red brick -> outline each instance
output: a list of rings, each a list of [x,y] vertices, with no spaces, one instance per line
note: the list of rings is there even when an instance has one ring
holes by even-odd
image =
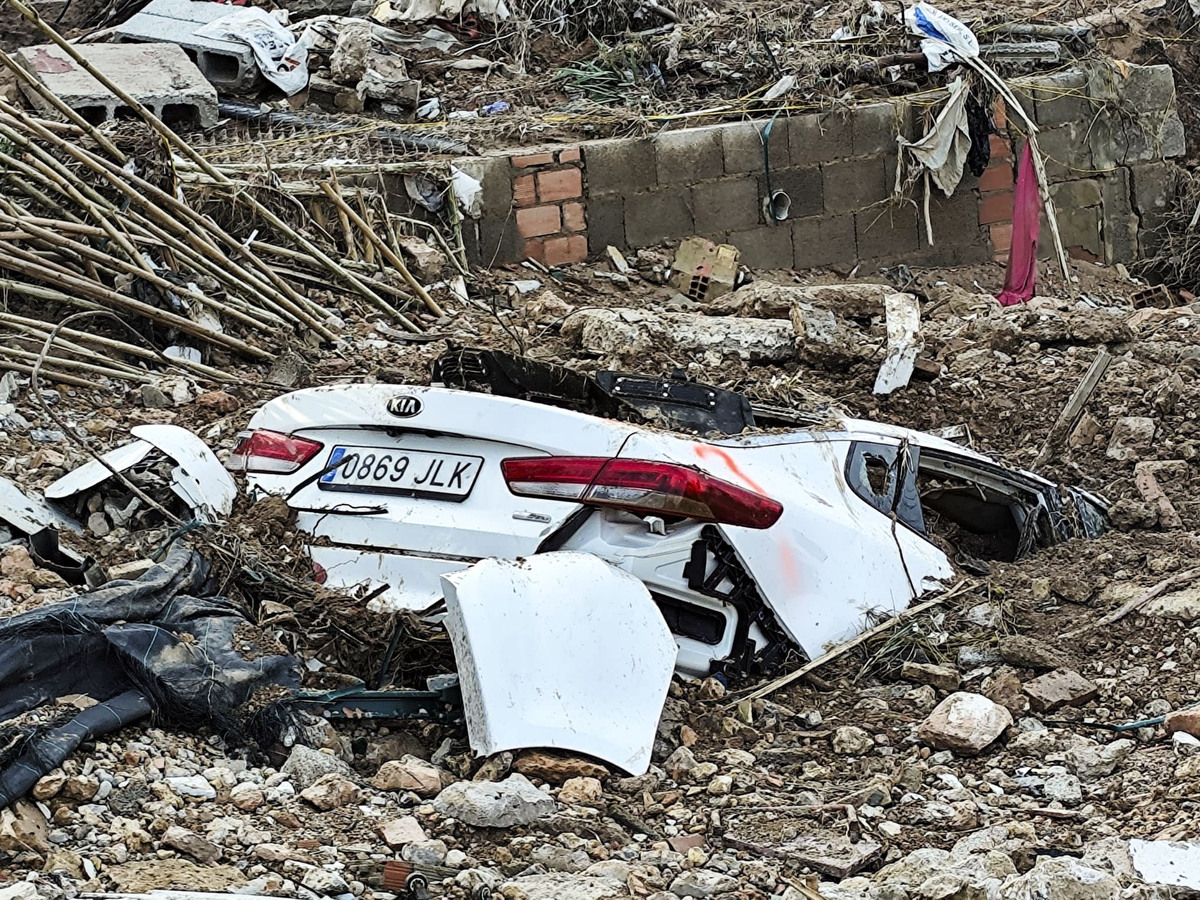
[[[535,190],[535,178],[532,174],[519,176],[513,180],[513,202],[518,207],[526,207],[535,205],[537,201]]]
[[[553,163],[553,154],[549,152],[540,153],[511,157],[511,163],[516,168],[525,168]]]
[[[1001,164],[988,168],[980,178],[978,187],[981,192],[988,192],[1008,190],[1012,189],[1014,185],[1014,180],[1011,166],[1006,162]]]
[[[581,161],[581,152],[579,147],[575,147],[560,151],[558,155],[558,161],[561,163],[573,163]]]
[[[1013,226],[1010,224],[995,224],[990,227],[990,237],[993,250],[996,254],[1002,254],[1006,255],[1010,249],[1013,235]]]
[[[559,207],[550,205],[517,210],[517,226],[519,235],[523,238],[529,238],[558,233],[561,228],[561,223]]]
[[[555,171],[537,173],[537,180],[538,193],[542,202],[552,202],[575,198],[582,196],[582,179],[580,169],[574,167]]]
[[[582,204],[578,202],[570,202],[563,205],[562,212],[563,223],[566,231],[581,232],[586,230],[586,226],[584,208]]]
[[[571,235],[569,236],[548,238],[545,243],[545,256],[543,262],[548,266],[557,266],[585,261],[587,254],[587,238],[582,235]]]
[[[1006,138],[993,133],[990,137],[990,149],[992,160],[1012,159],[1012,149],[1011,144]]]
[[[524,257],[539,262],[544,263],[545,257],[545,239],[535,239],[524,242]]]
[[[1013,207],[1013,191],[1007,191],[988,194],[983,196],[979,205],[979,224],[984,225],[1005,222],[1011,222]]]
[[[1096,263],[1100,261],[1098,257],[1086,248],[1075,246],[1066,248],[1067,255],[1073,259],[1080,260],[1092,263]]]

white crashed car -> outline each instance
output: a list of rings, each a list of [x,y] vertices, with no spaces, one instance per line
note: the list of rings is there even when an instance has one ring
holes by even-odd
[[[991,559],[1013,560],[1039,546],[1100,532],[1105,526],[1104,503],[1093,496],[999,464],[961,445],[927,434],[867,421],[756,410],[740,395],[685,381],[606,373],[590,376],[492,351],[458,350],[439,359],[432,386],[342,385],[301,390],[273,399],[256,412],[228,462],[230,470],[245,473],[253,491],[284,495],[309,535],[314,568],[332,586],[364,586],[384,608],[426,610],[444,598],[443,576],[487,558],[516,559],[556,550],[589,552],[644,583],[678,643],[677,669],[690,675],[740,674],[772,668],[791,655],[819,656],[827,645],[857,633],[870,613],[891,614],[955,574],[957,564],[971,569]]]

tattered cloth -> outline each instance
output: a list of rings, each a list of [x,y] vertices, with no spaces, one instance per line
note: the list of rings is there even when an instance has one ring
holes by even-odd
[[[295,723],[290,703],[300,685],[300,662],[261,635],[230,600],[211,595],[207,562],[197,553],[181,546],[135,581],[113,581],[71,602],[46,607],[0,621],[0,723],[74,693],[98,701],[62,725],[60,716],[48,725],[0,729],[0,809],[26,794],[37,780],[57,766],[85,740],[109,733],[151,714],[187,730],[210,729],[230,739],[272,743]]]

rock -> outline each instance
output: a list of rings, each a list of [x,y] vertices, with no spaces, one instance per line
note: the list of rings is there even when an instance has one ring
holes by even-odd
[[[68,777],[62,789],[62,794],[65,799],[83,802],[90,800],[95,796],[99,789],[99,780],[93,777],[80,775]]]
[[[529,857],[531,864],[542,866],[552,871],[579,873],[587,869],[591,863],[591,859],[585,851],[581,849],[572,850],[550,844],[545,844],[534,848]]]
[[[998,651],[994,648],[989,646],[962,646],[959,651],[956,661],[959,671],[968,672],[982,666],[993,665],[1001,661]]]
[[[441,814],[477,827],[501,828],[516,825],[526,825],[555,812],[556,804],[553,798],[539,790],[523,775],[513,774],[503,782],[491,783],[457,782],[442,790],[434,802],[435,809]]]
[[[999,642],[1000,657],[1007,663],[1018,668],[1028,668],[1042,671],[1065,667],[1068,662],[1066,655],[1042,641],[1023,635],[1009,635],[1001,638]]]
[[[34,799],[43,801],[48,800],[58,795],[66,783],[67,777],[63,772],[57,771],[42,777],[34,786],[31,792]]]
[[[50,848],[49,837],[49,823],[36,805],[25,800],[18,800],[0,812],[0,851],[15,855],[25,850],[31,849],[38,852],[45,852]]]
[[[183,890],[197,892],[223,892],[246,883],[246,879],[239,870],[230,865],[212,866],[202,866],[185,859],[174,858],[142,861],[106,866],[105,875],[120,893],[144,893],[155,890]]]
[[[770,320],[707,316],[683,312],[651,312],[647,310],[627,308],[580,308],[562,324],[562,334],[569,342],[591,352],[631,359],[656,346],[679,353],[712,353],[719,357],[732,356],[749,363],[786,362],[795,356],[795,334],[790,323]]]
[[[295,786],[300,792],[316,783],[322,777],[333,773],[352,779],[356,774],[347,764],[337,757],[301,744],[296,744],[280,770]]]
[[[439,839],[431,840],[427,839],[408,843],[403,849],[401,855],[403,859],[417,865],[430,866],[440,866],[444,864],[448,849],[446,843]]]
[[[300,792],[300,797],[319,810],[326,811],[356,803],[360,796],[360,789],[353,781],[341,774],[331,773],[320,778],[314,783]]]
[[[1124,417],[1117,420],[1112,431],[1106,454],[1111,460],[1124,461],[1138,458],[1143,451],[1147,450],[1152,446],[1157,426],[1156,419],[1145,417]]]
[[[734,781],[732,775],[716,775],[711,780],[707,786],[706,790],[709,795],[716,796],[722,796],[730,794],[732,791]]]
[[[176,825],[168,827],[162,838],[163,846],[182,852],[202,863],[209,864],[216,862],[222,856],[222,851],[219,846],[187,829]]]
[[[862,334],[847,325],[839,316],[827,309],[821,309],[804,302],[796,302],[790,312],[790,321],[795,334],[797,356],[811,365],[832,366],[842,366],[854,363],[861,358]]]
[[[442,774],[440,769],[430,763],[411,756],[406,756],[401,759],[384,762],[372,780],[373,786],[382,791],[410,791],[424,798],[431,798],[437,795],[442,787]]]
[[[1028,701],[1023,692],[1023,687],[1014,670],[1008,667],[1002,667],[983,681],[982,690],[984,695],[994,702],[1006,708],[1014,715],[1019,715],[1027,709]]]
[[[1044,796],[1049,800],[1056,801],[1068,806],[1077,805],[1082,799],[1082,793],[1079,779],[1075,775],[1067,774],[1058,774],[1047,778],[1042,788]]]
[[[550,874],[532,875],[517,878],[502,885],[499,892],[507,900],[616,900],[629,897],[629,892],[622,882],[612,878],[555,872]]]
[[[994,742],[1014,721],[1008,710],[981,695],[967,692],[957,692],[944,699],[920,726],[918,732],[919,738],[937,749],[946,749],[965,754],[976,754]]]
[[[1192,736],[1200,738],[1200,708],[1195,708],[1175,711],[1166,715],[1163,725],[1166,735],[1171,735],[1177,732],[1183,732]]]
[[[327,896],[336,896],[350,892],[350,887],[343,877],[335,872],[328,871],[322,868],[315,867],[308,870],[301,881],[302,886],[317,894]]]
[[[1136,746],[1134,741],[1127,739],[1118,739],[1102,747],[1094,744],[1073,747],[1067,750],[1065,756],[1068,768],[1083,781],[1088,782],[1111,775],[1119,764],[1132,753]]]
[[[669,778],[681,784],[699,764],[691,750],[685,747],[679,747],[664,761],[663,768]]]
[[[513,763],[513,770],[531,778],[536,778],[549,783],[559,785],[572,778],[604,778],[610,774],[608,769],[602,765],[584,757],[558,754],[542,750],[525,750],[516,757]]]
[[[1163,595],[1153,600],[1143,609],[1146,614],[1158,617],[1178,620],[1189,623],[1200,621],[1200,585]]]
[[[0,900],[39,900],[39,895],[36,888],[32,883],[25,881],[21,881],[14,884],[0,889]]]
[[[409,843],[428,840],[427,834],[414,816],[404,816],[387,820],[378,826],[377,830],[384,842],[390,847],[394,849]]]
[[[1042,857],[1026,874],[1009,880],[1003,885],[1001,894],[1005,900],[1118,900],[1121,894],[1120,884],[1113,876],[1099,870],[1091,868],[1070,857]]]
[[[855,726],[839,726],[832,737],[832,748],[835,753],[845,756],[861,756],[874,750],[875,746],[874,741],[869,733],[862,729]]]
[[[472,777],[472,781],[501,781],[512,771],[513,754],[507,751],[503,751],[494,754],[484,760]]]
[[[1076,706],[1094,699],[1098,693],[1098,688],[1073,670],[1065,669],[1058,669],[1027,682],[1024,686],[1024,690],[1030,701],[1032,709],[1036,712],[1051,712],[1065,706]]]
[[[567,780],[559,792],[558,801],[565,804],[596,805],[603,799],[603,789],[599,779],[592,777],[576,777]]]
[[[728,893],[738,890],[739,886],[737,879],[719,872],[703,869],[684,871],[672,881],[669,890],[679,897],[700,898],[708,898],[720,894]]]
[[[251,783],[245,782],[233,786],[230,792],[230,802],[237,808],[245,812],[253,812],[265,803],[265,795],[259,787]]]
[[[398,236],[397,240],[405,256],[410,257],[413,262],[412,266],[423,282],[427,283],[436,279],[441,270],[447,263],[447,258],[440,250],[436,249],[415,236]]]
[[[950,667],[912,662],[905,662],[902,667],[901,677],[906,680],[930,685],[940,690],[950,692],[957,691],[961,680],[958,671]]]
[[[405,732],[399,732],[374,738],[369,741],[363,756],[364,762],[376,771],[385,762],[410,756],[420,759],[427,758],[427,752],[423,744],[417,737]]]
[[[143,384],[140,389],[140,393],[142,404],[146,409],[169,409],[174,405],[171,399],[157,386],[150,384]]]
[[[199,406],[210,410],[219,415],[225,415],[237,411],[240,407],[240,402],[236,397],[224,390],[213,390],[198,394],[194,402]]]
[[[720,700],[724,698],[727,692],[727,688],[723,682],[717,678],[713,677],[709,677],[702,681],[697,692],[698,699],[706,701],[716,700]]]

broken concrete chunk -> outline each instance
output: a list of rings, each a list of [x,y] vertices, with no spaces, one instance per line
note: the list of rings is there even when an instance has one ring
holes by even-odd
[[[1156,419],[1147,417],[1124,417],[1117,420],[1112,432],[1106,454],[1109,458],[1119,461],[1135,459],[1152,446],[1157,425]]]
[[[358,801],[361,791],[355,783],[343,775],[336,773],[331,773],[323,776],[307,788],[300,792],[300,797],[319,810],[326,811],[349,805]]]
[[[425,841],[428,837],[425,831],[414,816],[404,816],[387,820],[379,825],[377,829],[380,836],[389,847],[396,849],[412,842]]]
[[[192,857],[201,863],[210,864],[219,860],[222,854],[221,848],[214,843],[181,826],[174,825],[168,827],[162,838],[162,844],[166,847],[173,849]]]
[[[836,754],[846,756],[860,756],[874,750],[874,741],[868,732],[856,726],[842,726],[836,729],[832,739],[832,748]]]
[[[958,671],[950,667],[913,662],[906,662],[902,665],[901,677],[906,680],[930,685],[938,689],[951,692],[957,690],[961,680]]]
[[[316,750],[298,743],[293,748],[288,758],[284,763],[280,771],[292,781],[299,792],[315,784],[324,775],[336,774],[354,778],[354,771],[345,763],[333,755]]]
[[[920,726],[918,732],[919,738],[937,749],[947,749],[968,755],[980,752],[996,740],[1012,723],[1012,717],[1008,710],[981,695],[967,692],[957,692],[944,699]]]
[[[524,775],[514,774],[502,782],[457,782],[444,789],[434,801],[434,807],[442,814],[476,827],[501,828],[529,824],[538,819],[554,813],[557,807],[555,800],[538,789]]]
[[[711,300],[733,290],[737,275],[740,250],[729,244],[718,245],[702,237],[692,237],[682,241],[675,255],[670,282],[676,289],[693,301]]]
[[[372,780],[373,786],[379,790],[390,791],[411,791],[421,797],[428,798],[436,796],[442,787],[442,774],[438,767],[412,756],[406,756],[399,760],[391,760],[383,763]]]
[[[396,238],[405,256],[412,260],[412,268],[423,281],[430,281],[435,280],[447,262],[446,255],[419,238],[413,236],[403,235]]]
[[[1111,775],[1120,763],[1132,753],[1136,745],[1131,739],[1120,739],[1103,746],[1091,743],[1073,746],[1066,751],[1066,761],[1069,769],[1083,781],[1088,782]]]
[[[723,873],[702,869],[683,872],[670,884],[670,892],[680,897],[695,898],[705,898],[738,890],[739,886],[737,879]]]
[[[580,309],[563,324],[563,336],[582,348],[593,352],[630,358],[647,352],[656,346],[687,353],[714,353],[723,357],[730,355],[751,363],[785,362],[795,355],[793,331],[787,323],[768,320],[716,317],[680,312],[654,313],[626,308]]]
[[[1121,894],[1121,885],[1112,875],[1089,867],[1070,857],[1041,857],[1030,871],[1005,883],[1002,894],[1006,900],[1046,900],[1050,898],[1062,898],[1066,900],[1116,900]]]
[[[1147,614],[1158,617],[1179,620],[1185,622],[1194,622],[1200,619],[1200,586],[1197,586],[1166,594],[1151,601],[1144,609]]]
[[[802,360],[814,365],[845,365],[860,359],[861,337],[844,324],[832,311],[815,307],[806,303],[798,302],[791,308],[790,319],[796,342],[796,355]]]
[[[545,874],[521,876],[501,885],[499,892],[506,900],[616,900],[630,897],[629,892],[622,881],[611,877],[573,874],[562,872],[553,872]]]
[[[1049,670],[1064,667],[1068,661],[1066,655],[1042,641],[1026,635],[1009,635],[1001,638],[999,642],[999,649],[1001,657],[1004,661],[1013,666],[1038,670]]]
[[[49,836],[49,823],[36,804],[21,800],[14,803],[6,809],[0,810],[0,851],[14,855],[29,850],[44,853],[50,849]]]
[[[1036,712],[1051,712],[1065,706],[1077,706],[1094,699],[1098,692],[1098,688],[1075,671],[1067,669],[1058,669],[1027,682],[1024,687],[1025,693],[1029,696],[1032,709]]]

